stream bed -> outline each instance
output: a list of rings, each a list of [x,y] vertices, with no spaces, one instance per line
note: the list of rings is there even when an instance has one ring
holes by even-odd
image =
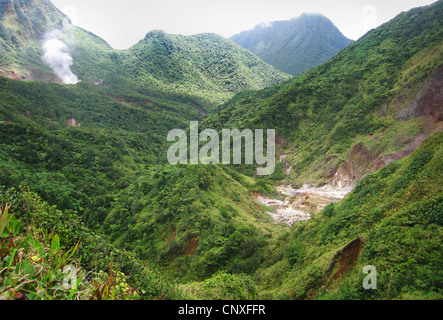
[[[290,186],[281,186],[277,187],[278,192],[283,196],[284,200],[279,200],[271,197],[260,195],[256,195],[256,200],[263,205],[274,208],[273,210],[268,211],[268,213],[273,219],[276,224],[286,224],[291,227],[296,221],[310,220],[312,214],[322,210],[331,203],[339,201],[352,191],[353,187],[342,188],[329,186],[329,185],[319,188],[312,187],[308,185],[303,186],[303,188],[295,189]]]

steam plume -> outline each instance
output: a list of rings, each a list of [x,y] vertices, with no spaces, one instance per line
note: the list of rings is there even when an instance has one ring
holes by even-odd
[[[73,63],[73,59],[70,54],[68,46],[61,39],[63,35],[63,32],[59,30],[54,30],[47,33],[44,37],[42,45],[43,53],[42,59],[51,69],[54,73],[62,79],[63,83],[68,84],[74,84],[79,81],[77,77],[70,69]]]

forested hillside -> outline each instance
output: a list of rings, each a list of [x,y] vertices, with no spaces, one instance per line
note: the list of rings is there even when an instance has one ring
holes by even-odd
[[[265,253],[268,258],[255,274],[263,298],[292,299],[334,299],[347,300],[396,299],[441,299],[443,279],[441,268],[443,261],[441,240],[443,229],[443,192],[442,188],[443,176],[443,132],[439,131],[432,135],[408,158],[390,164],[386,167],[364,178],[346,199],[338,203],[330,205],[319,214],[315,215],[309,222],[298,223],[288,232],[272,240]],[[362,285],[363,279],[368,275],[363,273],[364,267],[369,265],[377,267],[377,290],[365,290]]]
[[[434,4],[406,12],[351,44],[326,63],[296,77],[267,88],[271,82],[288,78],[231,42],[213,34],[184,37],[154,31],[128,51],[116,51],[86,31],[76,28],[72,32],[80,34],[71,70],[84,80],[72,85],[0,77],[0,296],[6,299],[442,299],[442,266],[443,168],[443,0]],[[169,130],[189,128],[190,121],[198,121],[203,128],[273,129],[277,131],[276,170],[272,176],[257,177],[254,165],[170,165],[167,160]],[[5,61],[29,71],[31,66],[48,75],[48,69],[29,60],[34,51],[23,51],[22,45],[3,37]],[[309,220],[279,225],[273,218],[279,202],[305,208]],[[21,23],[27,21],[19,9],[27,10],[21,1],[1,1],[2,23],[10,35],[20,36],[3,17],[20,17]],[[326,207],[313,195],[303,191],[306,184],[338,192],[351,191],[344,199],[329,200]],[[76,265],[82,285],[73,291],[62,286],[64,267]],[[363,266],[374,265],[378,271],[378,290],[363,290]],[[54,12],[42,15],[55,23],[64,17]],[[281,186],[296,191],[291,195],[283,195]],[[222,105],[215,104],[248,87]],[[48,10],[48,1],[33,1]],[[272,200],[265,204],[259,201],[261,196]]]
[[[50,53],[58,60],[54,63],[60,64],[62,57],[68,61],[64,68],[69,67],[69,57],[72,65],[71,69],[80,81],[87,81],[112,89],[120,94],[135,93],[152,96],[162,96],[174,101],[179,100],[184,103],[190,102],[197,107],[208,111],[238,92],[245,89],[260,89],[276,84],[289,78],[290,76],[265,63],[260,59],[231,41],[214,34],[205,34],[189,37],[169,35],[161,31],[150,32],[137,44],[127,50],[114,50],[104,40],[89,32],[73,25],[70,20],[47,0],[20,1],[16,0],[3,0],[0,4],[0,71],[6,76],[17,79],[58,82],[64,81],[42,58],[46,50],[44,46],[47,40],[56,41],[49,49],[61,51]]]
[[[409,154],[431,133],[442,128],[442,88],[441,83],[443,59],[442,27],[442,3],[438,2],[429,7],[415,9],[401,14],[395,19],[374,30],[360,40],[350,45],[328,62],[281,85],[260,91],[245,91],[237,95],[222,107],[219,113],[206,119],[206,126],[214,128],[232,127],[245,128],[265,127],[274,128],[281,134],[281,154],[286,156],[283,165],[290,171],[287,181],[300,186],[306,183],[326,183],[348,185],[374,170],[379,169],[391,161],[399,159]]]
[[[329,19],[322,15],[318,14],[304,14],[299,17],[284,21],[277,21],[259,24],[254,29],[242,32],[231,37],[231,40],[249,50],[265,61],[280,70],[293,75],[300,74],[327,61],[353,41],[345,37]]]

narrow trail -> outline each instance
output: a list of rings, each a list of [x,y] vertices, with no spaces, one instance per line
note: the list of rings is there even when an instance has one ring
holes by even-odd
[[[286,198],[284,200],[280,200],[266,196],[258,195],[255,197],[258,202],[263,205],[274,208],[274,210],[268,212],[276,224],[286,224],[291,227],[296,221],[302,221],[309,220],[312,214],[322,210],[331,203],[339,201],[352,191],[353,187],[342,188],[327,186],[317,188],[306,185],[299,189],[295,189],[290,186],[281,186],[277,187],[278,192]]]

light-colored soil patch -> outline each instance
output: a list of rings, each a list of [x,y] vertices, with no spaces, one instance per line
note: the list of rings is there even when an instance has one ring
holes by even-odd
[[[309,220],[312,214],[319,212],[331,203],[339,201],[352,191],[353,187],[340,188],[336,187],[328,186],[317,188],[306,185],[300,189],[295,189],[290,186],[281,186],[277,187],[278,192],[286,198],[283,200],[279,200],[274,198],[261,195],[255,195],[256,200],[261,204],[268,207],[272,207],[275,209],[267,212],[273,219],[276,224],[284,224],[291,226],[297,221],[302,221]]]

